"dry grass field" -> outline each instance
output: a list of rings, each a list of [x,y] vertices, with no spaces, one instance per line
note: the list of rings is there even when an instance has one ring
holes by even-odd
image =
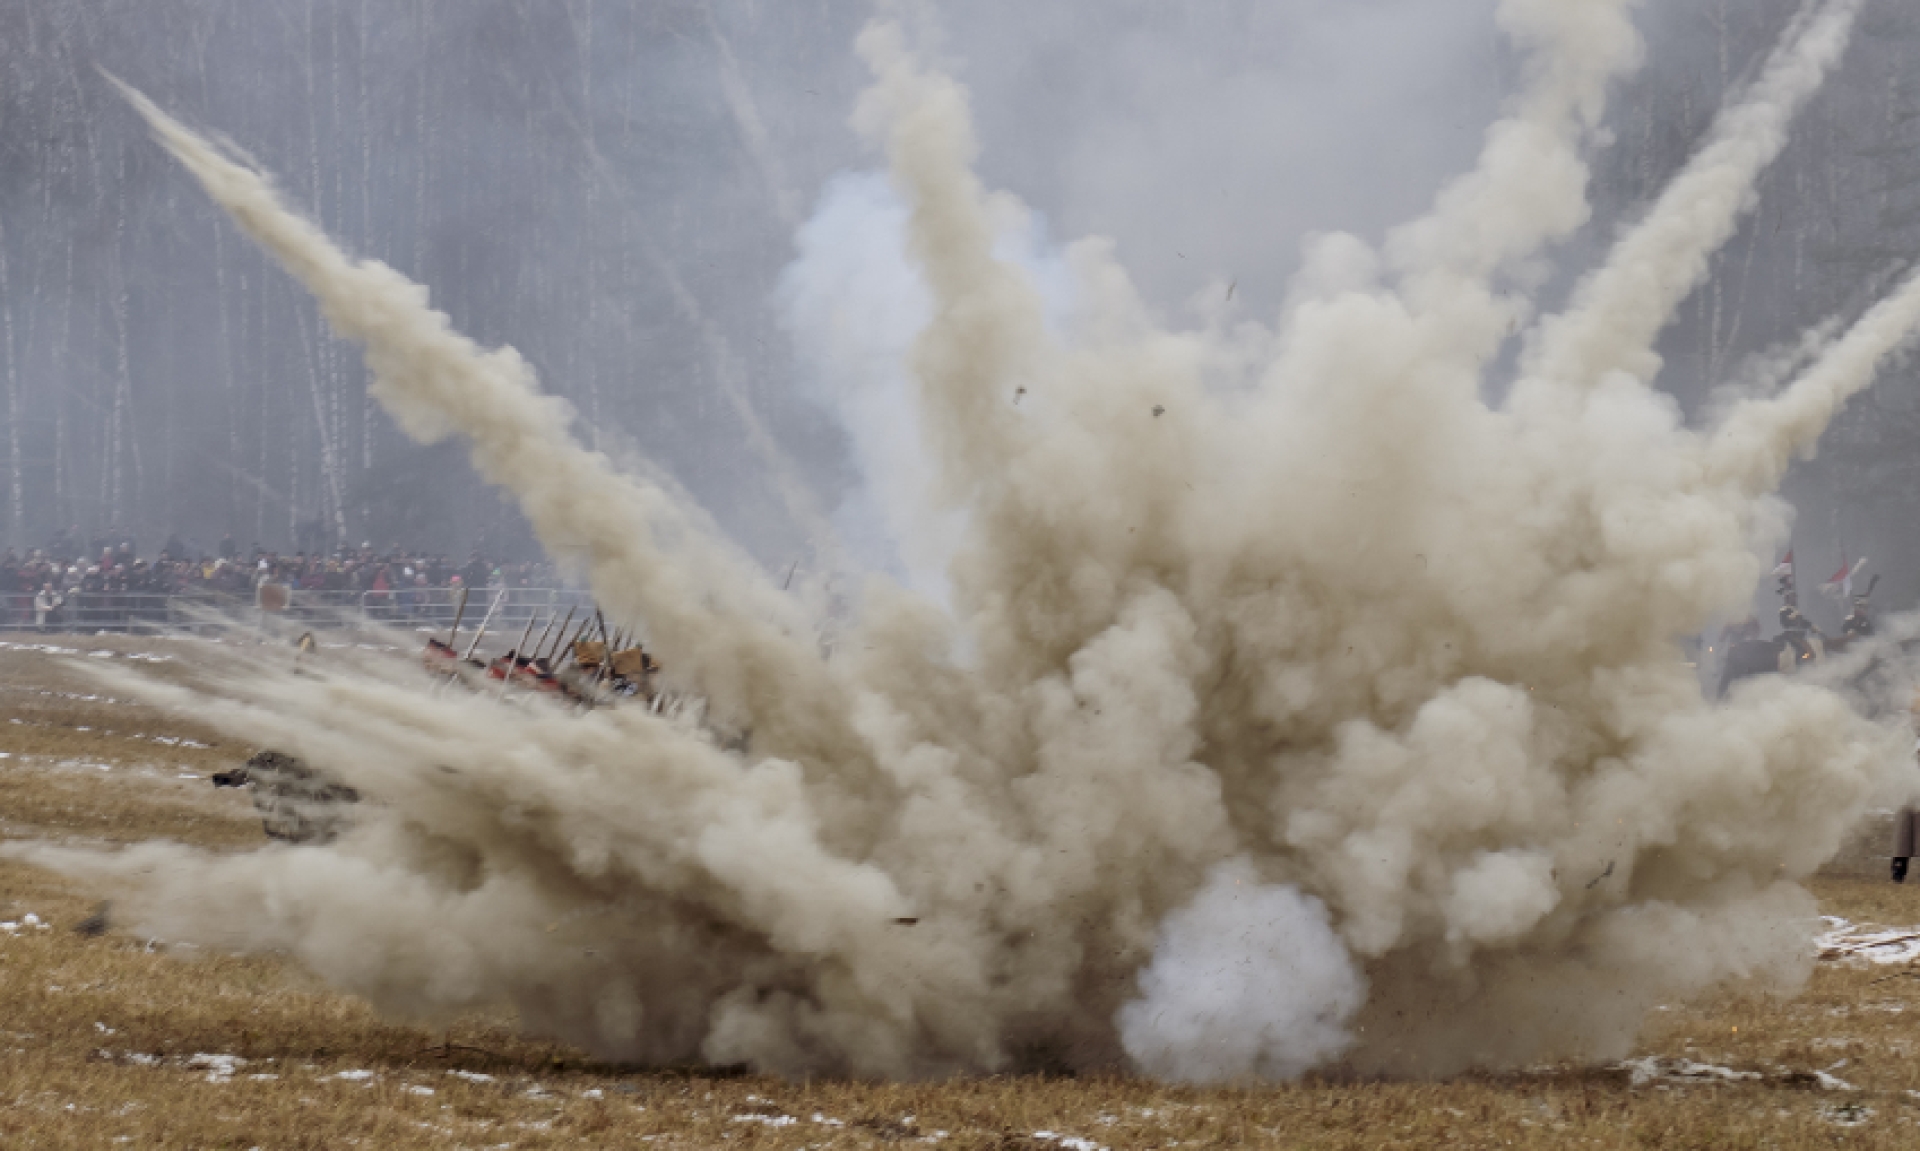
[[[1058,1149],[1185,1147],[1780,1148],[1920,1146],[1920,977],[1903,964],[1824,961],[1805,995],[1791,1001],[1738,996],[1658,1012],[1629,1067],[1555,1070],[1427,1084],[1323,1081],[1276,1087],[1195,1091],[1124,1078],[999,1077],[920,1085],[774,1080],[702,1070],[596,1066],[571,1049],[516,1037],[511,1018],[471,1018],[445,1036],[389,1023],[274,957],[237,958],[171,949],[116,931],[79,933],[101,896],[26,865],[0,863],[0,1145],[42,1148],[559,1147],[903,1147]],[[222,649],[205,641],[51,637],[72,655],[36,649],[33,638],[0,637],[0,837],[123,843],[158,836],[230,850],[264,841],[247,796],[211,787],[206,777],[250,753],[189,720],[104,695],[76,666],[91,660],[141,660],[154,675],[184,675]],[[1860,924],[1920,924],[1920,888],[1833,878],[1817,886],[1826,911]]]

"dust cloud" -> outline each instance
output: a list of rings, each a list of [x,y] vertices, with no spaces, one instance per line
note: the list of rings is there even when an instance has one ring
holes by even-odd
[[[921,301],[874,317],[916,326],[855,341],[895,352],[921,451],[870,453],[868,482],[919,504],[917,556],[950,555],[936,599],[872,577],[827,659],[810,611],[660,487],[621,473],[570,437],[571,415],[511,349],[480,349],[390,267],[349,258],[283,203],[267,179],[128,92],[159,138],[245,230],[316,296],[336,333],[365,344],[378,399],[411,435],[464,437],[479,473],[515,496],[550,551],[583,569],[602,603],[637,624],[706,716],[562,708],[429,687],[411,668],[345,658],[298,677],[259,656],[209,692],[146,683],[145,695],[317,764],[373,798],[334,844],[222,857],[157,843],[116,852],[17,844],[8,852],[112,885],[146,932],[214,947],[282,951],[391,1014],[430,1020],[505,1001],[527,1027],[619,1060],[740,1062],[776,1072],[911,1077],[1028,1067],[1134,1068],[1169,1079],[1288,1077],[1321,1067],[1406,1076],[1623,1057],[1653,1006],[1736,980],[1791,990],[1810,971],[1812,902],[1801,886],[1869,805],[1902,798],[1908,743],[1812,681],[1769,678],[1707,702],[1678,640],[1744,609],[1786,518],[1770,489],[1920,319],[1914,285],[1805,348],[1805,365],[1769,396],[1729,400],[1712,426],[1690,427],[1652,381],[1660,325],[1738,221],[1791,116],[1841,54],[1859,4],[1812,3],[1727,108],[1692,164],[1555,316],[1536,315],[1539,260],[1587,220],[1587,166],[1609,87],[1641,59],[1630,0],[1505,0],[1499,20],[1528,58],[1527,79],[1471,170],[1377,250],[1353,236],[1318,237],[1276,322],[1167,330],[1099,238],[1054,251],[1065,291],[1006,249],[1035,230],[1025,207],[979,181],[966,91],[917,52],[909,26],[883,17],[858,42],[875,78],[854,119],[888,157],[892,194],[839,199],[835,226],[857,229],[863,201],[917,276]],[[804,245],[789,285],[865,284],[833,244]]]

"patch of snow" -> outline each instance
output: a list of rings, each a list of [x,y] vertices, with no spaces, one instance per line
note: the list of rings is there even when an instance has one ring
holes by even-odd
[[[599,1099],[603,1098],[603,1093],[601,1089],[595,1088],[584,1091],[582,1097],[588,1099]]]
[[[447,1073],[451,1076],[475,1083],[489,1083],[494,1081],[494,1077],[486,1074],[461,1070],[452,1070]]]
[[[1106,1147],[1082,1138],[1044,1130],[1034,1132],[1032,1137],[1036,1140],[1055,1143],[1069,1151],[1109,1151]]]
[[[1826,930],[1815,938],[1820,959],[1830,961],[1864,960],[1879,965],[1903,964],[1920,958],[1920,926],[1892,928],[1878,926],[1862,927],[1840,917],[1822,916]]]
[[[1659,1082],[1697,1083],[1702,1082],[1732,1082],[1763,1079],[1759,1072],[1733,1070],[1728,1068],[1684,1059],[1668,1060],[1653,1055],[1639,1059],[1623,1061],[1615,1067],[1629,1072],[1631,1087],[1640,1087]]]
[[[240,1057],[228,1054],[197,1053],[186,1061],[186,1067],[208,1070],[208,1082],[225,1082],[231,1079],[236,1070],[246,1064],[247,1060]]]
[[[436,1093],[433,1088],[420,1085],[410,1085],[404,1089],[409,1094],[420,1096],[432,1096]]]
[[[80,655],[79,649],[68,648],[45,644],[19,644],[7,642],[0,642],[0,650],[22,651],[61,655]]]
[[[358,1069],[339,1072],[326,1078],[337,1080],[357,1082],[365,1082],[371,1080],[376,1076],[373,1070]]]
[[[817,1124],[835,1127],[840,1127],[845,1126],[844,1120],[824,1116],[823,1113],[815,1112],[811,1117],[811,1121]]]
[[[772,1127],[784,1127],[797,1124],[798,1120],[792,1116],[784,1115],[738,1114],[733,1116],[731,1121],[737,1123],[759,1123]]]

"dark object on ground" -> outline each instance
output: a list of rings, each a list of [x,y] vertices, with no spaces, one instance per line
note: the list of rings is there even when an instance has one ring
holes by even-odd
[[[1907,876],[1909,864],[1909,858],[1896,856],[1891,859],[1891,878],[1894,883],[1903,883]]]
[[[335,839],[348,823],[345,807],[359,801],[359,794],[352,788],[335,781],[292,756],[264,750],[251,757],[242,768],[213,775],[215,786],[251,786],[254,806],[261,815],[264,830],[269,837],[295,844],[325,844]]]
[[[110,925],[110,901],[103,901],[97,905],[89,915],[74,926],[75,933],[88,938],[98,937],[106,933]]]

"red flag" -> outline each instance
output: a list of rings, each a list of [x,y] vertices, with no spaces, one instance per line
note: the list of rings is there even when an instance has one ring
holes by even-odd
[[[1851,598],[1854,577],[1858,575],[1866,563],[1868,558],[1863,557],[1849,565],[1844,563],[1843,554],[1843,566],[1831,579],[1822,585],[1822,592],[1841,600],[1843,604]]]

